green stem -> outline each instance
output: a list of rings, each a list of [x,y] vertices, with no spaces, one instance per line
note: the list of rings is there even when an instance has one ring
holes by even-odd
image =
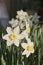
[[[12,65],[14,65],[14,47],[11,48],[13,48],[12,51]]]
[[[25,65],[24,62],[25,61],[22,61],[23,65]]]
[[[24,60],[23,61],[24,57],[22,55],[22,49],[21,52],[21,59],[22,65],[25,65]]]
[[[2,54],[1,61],[2,65],[6,65],[6,63],[3,57],[3,56]]]
[[[19,48],[17,48],[17,65],[19,65]]]
[[[38,65],[40,65],[40,49],[39,47],[38,54]]]

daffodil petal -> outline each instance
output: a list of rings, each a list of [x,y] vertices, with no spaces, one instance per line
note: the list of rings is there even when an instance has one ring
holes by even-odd
[[[8,36],[8,34],[7,34],[3,36],[3,39],[8,40],[10,40]]]
[[[15,29],[14,27],[14,32],[15,34],[19,34],[20,30],[18,25]]]
[[[14,41],[14,43],[18,48],[19,46],[19,40],[15,40],[17,41]]]
[[[11,21],[9,21],[9,24],[13,24],[14,23],[14,19],[13,17]]]
[[[28,38],[26,38],[28,45],[31,45],[32,42],[31,42],[30,38],[26,37]]]
[[[34,43],[28,40],[28,44],[29,46],[33,46],[34,48]]]
[[[24,22],[26,23],[26,28],[30,27],[29,26],[29,23],[28,22]]]
[[[28,51],[24,50],[22,54],[22,55],[26,55],[26,52]]]
[[[11,41],[7,41],[7,46],[11,46],[13,43]]]
[[[26,30],[21,33],[26,37],[24,38],[28,38],[28,33],[27,35]]]
[[[13,27],[17,26],[18,22],[18,20],[15,20],[13,24],[12,23],[12,27]]]
[[[7,30],[8,35],[9,34],[13,33],[11,27],[7,27],[6,32]]]
[[[22,43],[21,45],[25,50],[27,47],[27,43]]]
[[[34,48],[32,52],[31,50],[31,53],[34,53]]]
[[[21,39],[23,39],[25,37],[24,34],[19,34],[18,38]]]
[[[26,57],[29,57],[30,56],[30,52],[29,51],[26,55]]]

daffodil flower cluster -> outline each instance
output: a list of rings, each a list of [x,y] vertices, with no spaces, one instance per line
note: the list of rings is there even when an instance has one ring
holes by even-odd
[[[31,30],[30,30],[30,23],[31,22],[28,15],[27,12],[24,12],[23,10],[17,11],[17,16],[16,16],[16,19],[14,19],[12,18],[12,20],[11,21],[9,21],[9,23],[11,25],[11,27],[7,27],[6,31],[7,31],[7,34],[3,36],[3,39],[5,39],[6,40],[7,46],[11,46],[13,43],[15,46],[19,47],[20,44],[21,44],[21,46],[25,50],[23,51],[22,55],[26,55],[27,58],[31,53],[34,53],[34,43],[30,40],[29,35],[30,34]],[[26,39],[26,42],[22,42],[22,43],[19,42],[23,39],[25,38]],[[27,43],[26,43],[27,42]]]

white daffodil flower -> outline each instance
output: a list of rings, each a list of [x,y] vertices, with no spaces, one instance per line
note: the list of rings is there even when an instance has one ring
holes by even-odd
[[[26,23],[26,28],[22,33],[26,39],[27,41],[28,37],[29,33],[30,33],[30,29],[29,24]]]
[[[19,19],[21,20],[19,21],[23,21],[26,17],[27,19],[28,15],[27,12],[25,12],[22,10],[18,11],[17,10],[17,14],[16,18]]]
[[[28,43],[22,43],[21,46],[22,46],[24,50],[22,54],[22,55],[26,55],[26,57],[30,57],[28,56],[32,53],[34,53],[34,46],[33,41],[32,43],[30,39],[28,39]]]
[[[24,37],[24,35],[22,33],[20,34],[19,35],[20,31],[19,26],[16,27],[16,29],[15,27],[13,31],[11,28],[12,27],[7,27],[6,31],[7,31],[8,34],[4,35],[3,38],[3,39],[7,40],[7,46],[9,46],[13,44],[14,43],[18,48],[19,44],[19,40],[23,39]]]
[[[13,20],[9,21],[9,25],[10,23],[12,27],[14,27],[18,25],[18,20],[13,18],[11,19]]]
[[[25,23],[30,24],[30,22],[31,22],[29,17],[27,13],[28,12],[25,12],[22,10],[18,11],[17,10],[17,14],[16,18],[19,19],[19,25],[22,30],[25,26],[27,24]]]
[[[32,18],[32,22],[33,21],[39,22],[39,18],[41,17],[36,14],[38,13],[35,13]]]

